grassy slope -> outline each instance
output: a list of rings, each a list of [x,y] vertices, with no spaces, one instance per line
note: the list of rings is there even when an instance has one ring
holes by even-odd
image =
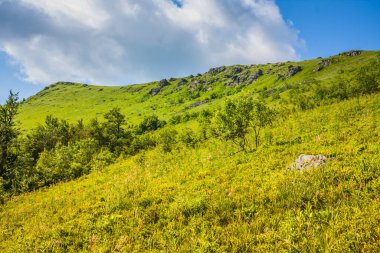
[[[111,252],[115,251],[126,252],[160,251],[179,252],[269,252],[273,251],[310,252],[378,251],[380,238],[380,164],[379,147],[380,95],[372,95],[302,112],[296,112],[277,120],[272,128],[266,130],[262,137],[265,143],[255,153],[230,155],[237,151],[233,145],[211,140],[191,150],[180,145],[171,153],[162,153],[160,148],[119,161],[103,171],[96,171],[75,181],[64,183],[32,193],[16,197],[0,208],[0,252],[40,251],[45,252],[78,252],[82,251]],[[114,106],[120,106],[132,123],[137,123],[143,115],[155,113],[161,117],[168,118],[175,113],[182,112],[189,104],[209,98],[212,93],[223,94],[231,88],[219,81],[197,99],[185,99],[183,103],[178,103],[179,99],[187,96],[187,87],[172,93],[178,80],[154,97],[145,95],[158,83],[128,87],[102,87],[75,85],[56,85],[27,100],[22,106],[19,118],[25,130],[42,121],[48,113],[72,121],[82,118],[87,120],[103,113]],[[261,92],[265,86],[267,91],[281,87],[286,83],[296,84],[313,77],[324,82],[336,81],[340,76],[349,77],[355,70],[377,57],[378,52],[366,52],[356,57],[336,56],[340,61],[316,74],[311,73],[320,60],[312,60],[294,64],[303,66],[304,70],[288,80],[275,82],[277,69],[272,65],[260,66],[265,72],[268,67],[275,68],[273,75],[265,75],[233,96]],[[301,153],[322,154],[333,157],[329,159],[327,167],[301,173],[284,170]],[[216,106],[224,100],[223,95],[212,102],[187,111]],[[285,98],[290,95],[285,90],[280,97]],[[275,105],[276,101],[269,97],[268,101]],[[288,64],[277,68],[287,69]],[[200,79],[211,77],[206,74]]]
[[[224,77],[234,66],[214,77],[207,73],[198,77],[194,77],[194,81],[216,79],[215,83],[207,86],[207,91],[201,92],[199,97],[192,99],[188,87],[192,78],[186,77],[189,83],[181,88],[176,88],[180,78],[172,81],[170,86],[166,86],[157,96],[147,95],[151,89],[157,86],[157,82],[119,87],[84,86],[80,84],[71,85],[59,84],[54,85],[30,98],[22,105],[18,119],[22,123],[23,129],[29,129],[44,120],[46,116],[50,114],[60,118],[75,121],[81,119],[88,120],[102,115],[111,108],[116,106],[121,108],[122,112],[126,114],[130,123],[134,124],[139,122],[145,114],[156,114],[161,118],[168,119],[177,113],[196,111],[204,108],[216,106],[222,102],[228,93],[233,93],[234,87],[225,87],[230,79]],[[273,89],[282,87],[286,84],[297,84],[313,78],[323,82],[335,81],[342,76],[347,77],[351,75],[359,68],[377,57],[380,51],[371,51],[355,57],[341,56],[333,56],[339,61],[317,73],[312,72],[320,60],[318,59],[294,63],[289,62],[282,66],[278,64],[272,64],[248,66],[243,72],[253,72],[259,69],[264,70],[264,75],[253,83],[243,88],[236,96],[261,91],[264,87],[269,91]],[[277,72],[285,72],[290,64],[303,67],[303,71],[284,81],[276,81]],[[217,95],[218,99],[198,107],[187,109],[188,106],[195,102],[209,99],[213,95]],[[268,68],[272,69],[271,74],[266,74]],[[285,91],[283,96],[288,96]]]
[[[78,252],[82,251],[109,252],[113,251],[128,252],[158,251],[181,252],[271,252],[275,251],[308,252],[356,252],[361,251],[374,252],[380,249],[380,198],[380,152],[379,148],[380,94],[351,100],[292,115],[275,123],[271,130],[273,145],[264,144],[256,153],[230,155],[236,151],[232,145],[216,141],[210,141],[194,149],[187,149],[180,146],[170,154],[162,153],[159,148],[119,162],[103,171],[96,172],[77,180],[17,197],[0,208],[0,248],[2,252],[40,251],[45,252]],[[301,173],[284,170],[300,153],[321,153],[336,158],[329,159],[327,168],[314,169]]]

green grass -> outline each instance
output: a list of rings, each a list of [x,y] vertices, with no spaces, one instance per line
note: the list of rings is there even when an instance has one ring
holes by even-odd
[[[256,81],[243,87],[237,87],[225,86],[231,80],[223,76],[232,72],[234,66],[228,67],[226,71],[214,76],[207,73],[193,78],[194,81],[201,80],[207,81],[216,80],[214,83],[206,85],[204,89],[197,92],[189,88],[192,78],[186,77],[188,83],[181,88],[176,87],[181,78],[171,81],[171,85],[164,87],[158,95],[154,96],[148,94],[151,89],[157,86],[158,82],[128,86],[115,87],[97,86],[77,84],[70,85],[66,84],[56,84],[51,86],[28,99],[22,104],[18,120],[22,125],[22,129],[27,130],[42,122],[48,114],[74,122],[83,118],[87,123],[91,118],[100,117],[113,107],[120,107],[122,112],[126,115],[129,124],[138,124],[145,115],[154,114],[166,120],[175,115],[187,112],[193,112],[208,108],[215,108],[223,102],[226,96],[237,96],[252,94],[266,93],[274,89],[280,89],[286,85],[299,85],[314,79],[322,83],[335,82],[340,78],[351,78],[359,68],[367,65],[377,58],[379,51],[365,51],[360,55],[355,57],[341,56],[334,56],[337,62],[317,73],[313,73],[313,69],[318,65],[319,59],[293,63],[257,65],[247,67],[240,75],[262,69],[265,74]],[[302,66],[303,70],[289,79],[276,81],[277,73],[286,73],[288,65]],[[189,109],[188,107],[195,102],[204,100],[214,98],[210,103]],[[290,99],[289,91],[286,90],[280,94],[282,99]],[[265,73],[269,68],[273,69],[270,74]]]
[[[193,149],[178,144],[171,153],[163,153],[159,147],[132,157],[121,159],[115,164],[101,171],[96,171],[77,180],[60,184],[31,193],[15,197],[0,208],[0,251],[5,252],[229,252],[378,252],[380,248],[380,141],[380,95],[372,95],[345,101],[302,112],[288,113],[276,121],[272,127],[265,130],[262,136],[263,143],[257,151],[252,153],[237,152],[235,145],[212,139]],[[312,154],[322,154],[329,157],[327,166],[302,172],[285,170],[301,153]],[[21,119],[25,116],[26,110],[31,110],[40,98],[34,98],[22,107]],[[152,102],[148,100],[139,106],[131,105],[137,111]],[[105,88],[104,92],[122,96],[113,88]],[[167,111],[163,102],[156,111]],[[83,89],[76,86],[69,88],[70,92]],[[70,120],[79,117],[80,113],[71,115]],[[63,99],[57,95],[58,101],[45,101],[57,103]],[[85,106],[85,102],[79,99],[81,106]],[[312,61],[304,64],[314,65]]]

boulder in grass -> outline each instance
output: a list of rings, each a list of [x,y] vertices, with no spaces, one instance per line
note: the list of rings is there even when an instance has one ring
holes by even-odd
[[[299,171],[306,170],[308,170],[314,167],[315,168],[319,167],[326,166],[327,161],[327,157],[322,155],[311,155],[301,154],[295,162],[287,168],[288,170],[295,169]]]

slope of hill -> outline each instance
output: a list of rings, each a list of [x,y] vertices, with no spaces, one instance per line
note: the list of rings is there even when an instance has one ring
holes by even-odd
[[[26,173],[35,177],[14,182],[30,190],[51,173],[65,173],[65,166],[82,177],[66,182],[61,181],[78,177],[64,177],[41,186],[50,185],[35,191],[14,196],[0,206],[0,252],[7,252],[239,252],[378,252],[380,248],[380,138],[380,62],[379,51],[369,52],[351,51],[325,59],[249,66],[218,67],[198,76],[164,80],[147,84],[118,87],[101,87],[82,84],[60,83],[54,84],[22,103],[18,119],[26,132],[41,122],[49,114],[74,122],[82,118],[88,122],[91,118],[102,116],[113,107],[119,107],[127,117],[128,124],[138,124],[145,116],[154,114],[168,121],[179,115],[196,115],[143,134],[133,133],[143,144],[154,139],[155,144],[129,153],[122,149],[110,166],[93,166],[89,172],[79,174],[82,160],[69,160],[75,155],[84,156],[94,142],[85,140],[77,145],[54,140],[54,146],[36,153],[35,164]],[[260,135],[261,145],[246,153],[231,141],[222,140],[212,127],[213,121],[203,122],[195,116],[207,108],[211,119],[228,98],[238,101],[247,96],[257,98],[278,112],[272,125],[265,125]],[[327,165],[300,171],[286,169],[301,154],[321,154],[327,157]],[[27,144],[14,147],[25,152],[20,161],[29,165],[33,157]],[[48,138],[42,128],[34,132],[36,143],[43,147]],[[106,145],[100,146],[96,156],[112,157]],[[247,133],[248,143],[254,143],[255,135],[251,131]],[[52,119],[53,130],[48,134],[58,134]],[[133,143],[115,143],[123,148]],[[101,129],[101,124],[96,124],[96,130]],[[205,134],[202,127],[208,128]]]
[[[117,87],[95,86],[84,84],[62,82],[52,85],[25,101],[22,105],[18,119],[22,123],[23,129],[28,129],[43,121],[47,115],[52,115],[72,122],[81,119],[88,120],[100,116],[113,107],[120,107],[130,123],[137,123],[147,114],[155,114],[161,118],[168,120],[175,115],[194,112],[207,107],[220,105],[226,96],[240,96],[246,94],[253,94],[257,96],[272,97],[280,96],[285,99],[289,98],[289,91],[298,85],[309,86],[315,83],[322,84],[336,82],[343,78],[352,78],[361,67],[367,66],[377,59],[380,51],[364,51],[358,55],[351,51],[342,54],[324,59],[318,59],[299,62],[293,62],[246,66],[235,66],[215,68],[202,75],[179,78],[172,78],[167,81]]]
[[[264,145],[254,153],[236,153],[236,146],[213,139],[192,149],[179,145],[169,154],[158,148],[121,161],[102,171],[96,171],[75,181],[64,183],[29,194],[16,197],[0,208],[0,248],[2,252],[40,251],[45,252],[79,252],[83,251],[106,252],[267,252],[279,251],[300,252],[377,252],[380,248],[380,200],[380,152],[379,147],[380,95],[373,95],[359,99],[353,99],[312,110],[292,114],[285,120],[276,122],[270,131],[274,140],[266,139]],[[286,167],[301,153],[323,154],[329,157],[328,166],[303,172],[286,171]]]

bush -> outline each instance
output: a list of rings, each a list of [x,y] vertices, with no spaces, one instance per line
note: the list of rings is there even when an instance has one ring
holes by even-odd
[[[193,130],[189,128],[185,128],[183,132],[180,133],[178,137],[180,141],[186,145],[188,147],[195,147],[195,146],[198,142],[199,141],[196,134]]]
[[[149,115],[151,116],[146,116],[143,120],[138,126],[136,130],[136,133],[140,135],[146,132],[150,131],[154,131],[165,126],[166,124],[166,122],[162,120],[158,120],[160,119],[155,115]]]
[[[176,137],[178,133],[176,130],[169,128],[168,129],[164,129],[159,133],[158,138],[158,142],[164,152],[171,152],[172,148],[172,147],[176,142]]]

